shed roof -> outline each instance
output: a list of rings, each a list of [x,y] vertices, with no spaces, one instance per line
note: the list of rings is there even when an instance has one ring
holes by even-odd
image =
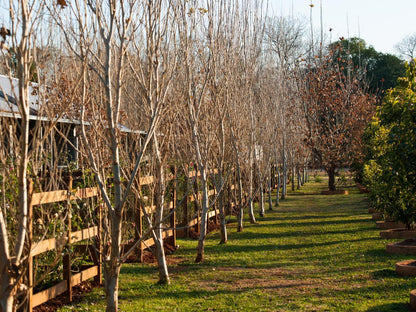
[[[10,76],[0,75],[0,117],[17,118],[21,118],[17,104],[16,98],[19,96],[18,87],[18,79]],[[37,120],[46,122],[51,121],[50,117],[41,116],[38,114],[40,106],[38,92],[35,91],[39,84],[32,82],[29,85],[29,95],[30,113],[29,120]],[[121,132],[132,133],[145,134],[145,131],[134,130],[118,123],[118,127]],[[75,120],[67,118],[59,118],[56,122],[62,123],[81,124],[81,120]],[[84,124],[91,124],[84,121]]]

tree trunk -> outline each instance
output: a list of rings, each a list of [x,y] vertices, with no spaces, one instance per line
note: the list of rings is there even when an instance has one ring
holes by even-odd
[[[249,215],[250,223],[255,225],[256,221],[254,214],[254,202],[252,197],[250,197],[249,200]]]
[[[157,137],[155,134],[153,137],[154,142],[155,154],[156,162],[155,160],[156,170],[155,174],[156,178],[156,182],[155,189],[156,187],[155,198],[156,211],[155,216],[155,223],[156,229],[152,233],[154,241],[155,241],[159,275],[159,284],[170,284],[170,280],[166,260],[164,249],[163,234],[162,224],[164,208],[165,194],[165,182],[163,168],[163,164],[161,158]]]
[[[10,259],[9,248],[9,238],[8,240],[6,221],[3,214],[3,210],[4,209],[0,208],[0,312],[12,312],[13,302],[14,298],[10,290],[13,284],[11,277],[8,273],[9,257]]]
[[[168,270],[165,253],[164,251],[163,232],[161,221],[163,217],[163,209],[157,208],[155,222],[156,228],[153,232],[153,238],[155,242],[156,248],[156,254],[157,258],[159,275],[159,279],[158,284],[170,284],[170,280]]]
[[[273,210],[272,197],[272,178],[270,174],[268,181],[268,200],[269,210]]]
[[[14,297],[12,292],[11,291],[12,285],[13,287],[13,282],[11,276],[7,273],[8,269],[7,267],[8,261],[8,259],[4,257],[4,259],[2,256],[2,259],[0,259],[0,267],[2,274],[0,274],[0,312],[12,312],[13,310]]]
[[[202,209],[201,218],[200,233],[197,250],[197,256],[195,262],[202,262],[204,259],[204,245],[207,232],[208,212],[209,205],[208,200],[208,191],[207,180],[206,169],[204,166],[200,165],[202,190],[203,195],[202,200]]]
[[[287,165],[285,143],[285,137],[283,137],[283,147],[282,151],[283,169],[283,173],[282,190],[281,199],[285,199],[287,191]]]
[[[291,181],[291,185],[292,191],[295,191],[295,171],[296,169],[293,163],[292,164],[292,169],[291,178],[292,176]]]
[[[111,245],[110,258],[105,265],[104,273],[105,281],[105,288],[107,303],[106,312],[118,312],[118,304],[119,278],[120,270],[121,266],[119,262],[120,258],[121,234],[121,214],[115,211],[110,219],[111,229]]]
[[[254,214],[254,208],[253,189],[253,170],[251,166],[250,168],[250,172],[249,189],[249,215],[250,223],[254,224],[256,221]]]
[[[224,204],[223,195],[220,195],[219,211],[220,215],[220,221],[221,239],[220,244],[226,244],[228,241],[227,229],[226,224],[225,212],[225,208]]]
[[[119,288],[118,286],[119,280],[120,266],[115,263],[114,264],[111,262],[109,267],[106,267],[104,271],[105,275],[105,288],[107,301],[106,312],[118,312],[118,292]]]
[[[13,312],[13,308],[14,296],[9,292],[5,293],[2,293],[1,296],[2,296],[0,299],[0,312]]]
[[[304,185],[307,181],[308,183],[306,176],[306,167],[307,166],[303,167],[303,183]]]
[[[219,203],[220,224],[220,228],[221,236],[220,244],[226,244],[228,241],[225,213],[224,198],[224,192],[220,189],[221,190],[216,190],[221,192],[218,199]],[[219,188],[223,188],[224,181],[223,180],[222,175],[220,175],[220,179]]]
[[[275,206],[279,206],[279,195],[281,184],[281,176],[279,168],[277,166],[277,174],[278,176],[277,181],[276,198],[275,202]]]
[[[335,169],[336,169],[334,165],[330,165],[327,169],[328,179],[329,177],[328,183],[328,187],[330,191],[334,191],[336,190],[335,183]]]
[[[237,172],[238,192],[238,223],[237,232],[242,232],[243,230],[243,220],[244,214],[243,195],[242,181],[241,174],[241,170],[239,164],[237,164]]]
[[[156,251],[157,260],[158,264],[159,278],[158,284],[164,284],[169,285],[170,283],[170,279],[164,250],[163,235],[162,237],[163,232],[160,226],[159,227],[156,231],[155,229],[157,239],[155,239]]]
[[[260,217],[264,217],[265,213],[264,195],[264,190],[263,183],[260,183],[260,204],[259,202],[260,208]]]
[[[285,168],[282,175],[283,180],[282,181],[282,190],[281,199],[285,199],[287,192],[287,168]]]

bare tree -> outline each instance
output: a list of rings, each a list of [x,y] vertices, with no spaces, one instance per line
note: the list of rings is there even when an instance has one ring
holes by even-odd
[[[207,108],[207,102],[205,96],[207,92],[207,85],[212,62],[212,51],[204,48],[205,44],[209,46],[209,37],[212,33],[213,29],[213,21],[214,13],[212,8],[206,9],[197,9],[203,7],[199,1],[189,1],[183,3],[177,13],[177,19],[181,21],[179,27],[179,31],[181,35],[181,46],[183,53],[183,65],[184,97],[186,105],[186,119],[189,126],[189,131],[193,151],[197,167],[200,173],[201,189],[202,193],[200,234],[198,244],[196,262],[201,262],[204,258],[204,244],[207,233],[208,215],[208,211],[210,207],[208,192],[209,150],[212,139],[208,132],[210,120]],[[200,29],[197,25],[207,25],[207,29]],[[208,1],[206,5],[214,5],[213,1]]]
[[[156,130],[162,116],[175,66],[174,47],[170,15],[170,2],[161,0],[144,3],[137,1],[127,1],[121,2],[108,0],[84,1],[69,2],[67,7],[63,9],[58,6],[51,6],[50,9],[63,33],[71,53],[77,57],[83,66],[81,104],[82,138],[89,164],[95,175],[106,209],[103,221],[104,233],[104,270],[107,305],[106,311],[118,311],[118,284],[121,264],[127,258],[121,254],[122,240],[122,217],[128,203],[128,198],[151,140],[156,160],[156,224],[151,229],[158,250],[159,276],[161,282],[170,283],[163,249],[161,220],[163,215],[165,179],[163,169],[163,157],[161,153],[159,139]],[[143,123],[139,125],[144,135],[137,147],[135,161],[132,167],[126,167],[130,159],[121,159],[121,147],[123,134],[121,124],[124,117],[122,111],[127,99],[131,100],[127,86],[127,71],[134,80],[135,87],[139,89],[140,97],[133,100],[133,104],[144,114]],[[86,118],[88,109],[93,111],[92,119]],[[137,62],[133,62],[132,51],[139,58]],[[108,185],[109,178],[113,183]]]
[[[415,58],[416,56],[416,33],[409,35],[401,40],[400,42],[395,45],[395,49],[403,56],[411,60]]]
[[[276,205],[278,205],[280,184],[282,185],[281,199],[285,199],[287,188],[288,172],[289,164],[288,159],[291,154],[292,142],[297,145],[296,139],[292,139],[291,129],[294,123],[298,123],[300,117],[293,114],[293,110],[296,106],[293,94],[296,94],[296,80],[293,79],[295,74],[298,69],[299,60],[307,54],[307,48],[305,42],[305,26],[298,20],[293,18],[277,17],[267,19],[265,33],[266,57],[270,62],[268,72],[269,79],[275,83],[275,88],[271,99],[273,108],[275,139],[275,163],[278,174],[278,187],[276,199]],[[279,161],[281,164],[282,175],[280,171]]]
[[[33,52],[34,38],[38,17],[42,10],[41,4],[37,1],[22,0],[24,1],[10,1],[8,6],[10,27],[2,26],[2,48],[10,58],[13,53],[14,62],[13,66],[8,68],[10,77],[15,73],[17,80],[17,87],[10,96],[14,97],[20,119],[20,134],[16,159],[18,188],[17,192],[18,196],[16,217],[17,221],[15,227],[7,223],[7,207],[3,206],[0,210],[0,311],[9,312],[14,311],[17,307],[18,302],[16,300],[19,290],[27,291],[27,286],[18,288],[23,284],[23,278],[31,246],[28,237],[32,234],[28,231],[29,217],[28,169],[30,159],[29,144],[29,124],[31,109],[29,90],[31,75],[30,68],[34,57]],[[12,100],[6,96],[6,100],[11,104]],[[15,237],[11,236],[14,231],[17,233]],[[14,83],[10,79],[10,85]],[[9,46],[6,41],[10,42]]]

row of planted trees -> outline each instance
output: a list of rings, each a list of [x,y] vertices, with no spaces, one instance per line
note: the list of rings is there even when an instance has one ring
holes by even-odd
[[[200,183],[194,186],[195,197],[201,195],[200,207],[201,221],[196,261],[204,261],[204,244],[207,232],[207,214],[214,204],[220,208],[221,242],[226,244],[227,236],[223,197],[231,176],[236,176],[238,230],[243,231],[243,213],[247,207],[250,221],[255,223],[254,198],[262,196],[264,188],[271,189],[271,167],[276,170],[278,189],[276,200],[285,197],[290,171],[293,188],[298,173],[300,185],[303,171],[313,164],[323,165],[334,182],[336,169],[349,163],[361,146],[358,138],[371,112],[372,99],[364,90],[351,64],[322,49],[320,56],[314,56],[314,43],[306,42],[304,25],[296,20],[266,17],[266,5],[260,1],[243,0],[225,1],[210,0],[98,1],[59,1],[24,0],[10,2],[10,25],[2,26],[3,72],[18,82],[13,97],[4,97],[9,106],[17,105],[11,119],[2,119],[2,131],[14,137],[17,144],[2,142],[2,208],[0,212],[0,311],[14,311],[31,285],[24,285],[24,269],[32,244],[27,228],[28,174],[33,180],[57,182],[36,184],[47,190],[57,187],[62,170],[57,162],[51,165],[51,149],[44,148],[49,136],[62,118],[77,124],[79,146],[60,130],[60,135],[77,150],[79,157],[76,165],[92,174],[103,202],[103,258],[107,311],[118,311],[118,285],[121,266],[126,257],[144,237],[138,237],[132,249],[123,254],[121,250],[125,228],[123,217],[133,202],[138,201],[140,208],[150,204],[156,208],[153,215],[144,214],[148,222],[148,234],[152,236],[156,245],[160,283],[170,283],[163,245],[163,226],[167,217],[167,189],[171,174],[196,169],[200,172]],[[140,188],[140,176],[151,175],[156,178],[152,190]],[[215,186],[217,196],[209,197],[208,187]],[[260,216],[265,214],[264,203],[260,200]],[[65,217],[56,214],[56,222]]]

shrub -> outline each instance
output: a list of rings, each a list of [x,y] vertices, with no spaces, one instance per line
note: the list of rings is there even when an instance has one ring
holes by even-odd
[[[372,123],[368,126],[365,139],[369,148],[369,161],[365,164],[364,171],[365,181],[371,190],[370,198],[375,208],[395,219],[404,223],[409,227],[416,221],[416,202],[414,198],[416,191],[416,83],[416,68],[414,62],[407,66],[406,77],[400,78],[398,87],[389,90],[377,112],[377,114]]]

